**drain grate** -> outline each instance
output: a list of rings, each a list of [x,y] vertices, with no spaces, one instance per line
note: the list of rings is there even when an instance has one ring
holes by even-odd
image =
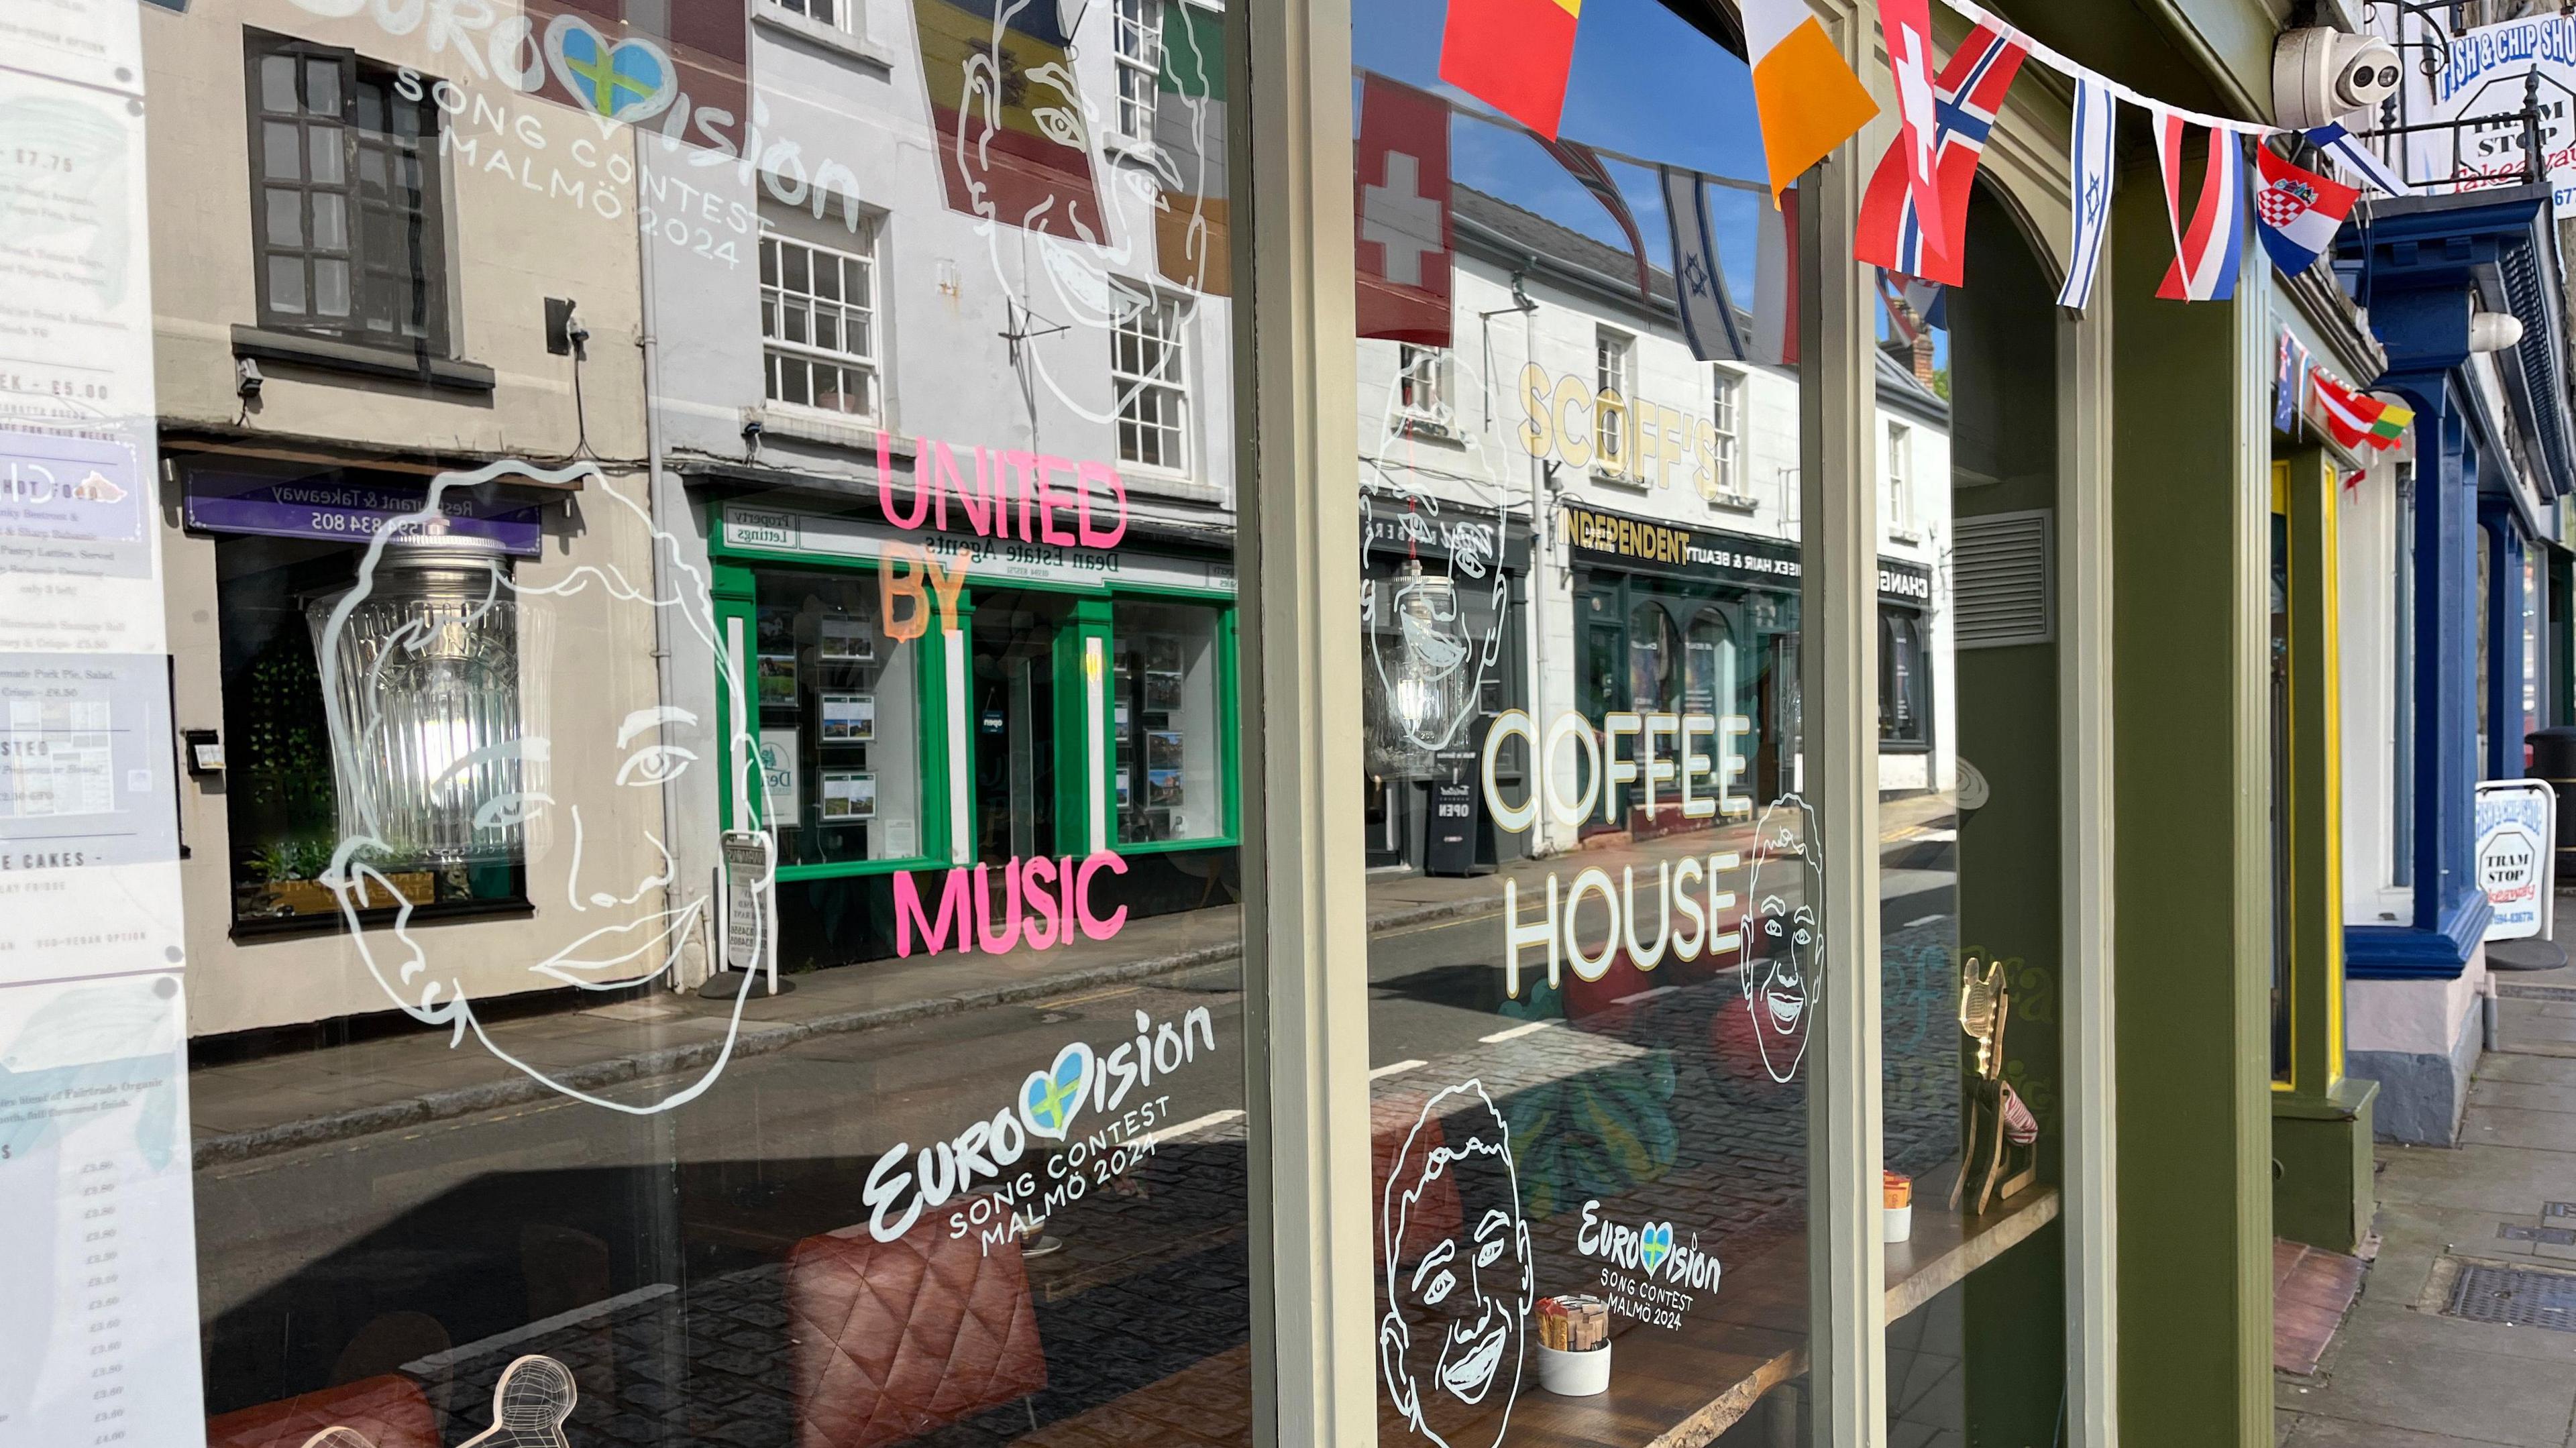
[[[2496,984],[2496,993],[2501,997],[2553,1001],[2576,1001],[2576,988],[2500,982]]]
[[[2447,1315],[2480,1322],[2541,1327],[2576,1333],[2576,1274],[2528,1267],[2462,1263],[2443,1312]]]

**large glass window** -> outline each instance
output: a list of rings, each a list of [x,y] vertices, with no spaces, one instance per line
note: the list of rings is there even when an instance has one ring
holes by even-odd
[[[1112,698],[1115,798],[1121,842],[1205,839],[1227,833],[1222,775],[1230,719],[1223,706],[1221,614],[1210,608],[1121,603],[1112,615],[1116,660]]]
[[[763,571],[759,573],[752,694],[756,700],[762,817],[773,822],[781,859],[800,864],[910,860],[925,853],[921,825],[922,650],[916,642],[889,636],[880,610],[878,580],[866,574]]]
[[[1382,1443],[1807,1443],[1814,1426],[1802,1400],[1808,1313],[1810,1028],[1836,970],[1864,970],[1870,953],[1823,938],[1828,855],[1801,795],[1797,658],[1806,540],[1788,496],[1747,499],[1745,479],[1798,476],[1796,430],[1751,422],[1798,415],[1800,368],[1684,333],[1676,275],[1719,282],[1741,325],[1779,303],[1786,231],[1760,184],[1746,63],[1655,0],[1588,0],[1556,150],[1464,96],[1444,70],[1438,7],[1355,6],[1359,409],[1371,857],[1371,1194]],[[1667,207],[1696,187],[1712,220],[1677,256]],[[1448,428],[1416,426],[1436,355]],[[1653,55],[1664,83],[1642,92],[1624,56]],[[1430,899],[1473,913],[1398,925]]]

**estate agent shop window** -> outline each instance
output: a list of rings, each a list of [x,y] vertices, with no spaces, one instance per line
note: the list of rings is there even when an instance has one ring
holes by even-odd
[[[1240,375],[1236,309],[1264,283],[1230,229],[1281,74],[1227,62],[1257,31],[1228,0],[834,3],[491,7],[72,0],[0,77],[0,162],[50,226],[43,253],[0,254],[0,327],[49,326],[57,353],[0,396],[0,565],[60,609],[0,611],[0,1075],[0,1222],[21,1247],[0,1328],[0,1440],[185,1446],[1247,1444],[1321,1366],[1255,1316],[1332,1302],[1267,1232],[1326,1152],[1255,1080],[1344,1082],[1324,1130],[1371,1137],[1369,1173],[1314,1194],[1364,1212],[1371,1300],[1345,1300],[1385,1444],[1824,1442],[1813,1365],[1860,1307],[1817,1294],[1809,1264],[1867,1220],[1885,1233],[1890,1439],[2045,1441],[2056,1366],[1997,1373],[2001,1319],[2054,1312],[2055,1030],[2046,964],[1965,938],[1961,852],[1961,751],[1983,736],[1952,637],[1952,435],[1962,477],[2048,477],[1992,450],[1998,377],[2049,347],[2016,307],[2038,269],[1987,198],[1962,223],[2011,273],[1933,337],[1960,401],[1888,351],[1843,376],[1785,288],[1853,245],[1818,194],[1771,176],[1737,28],[1676,0],[1592,0],[1560,28],[1481,37],[1437,0],[1351,7],[1355,334],[1312,361],[1359,443],[1317,491],[1236,474],[1303,402]],[[1352,718],[1259,696],[1243,660],[1268,592],[1238,591],[1238,537],[1323,505],[1364,589],[1326,608]],[[1365,736],[1329,797],[1370,844],[1292,880],[1278,814],[1255,852],[1246,725]],[[1246,991],[1251,885],[1332,887],[1369,921],[1366,960],[1280,958]],[[1829,480],[1798,419],[1862,407],[1902,415],[1905,443]],[[1278,999],[1366,1007],[1365,1066],[1289,1050]],[[1882,1081],[1884,1159],[1818,1124],[1863,1079]],[[1827,486],[1882,488],[1869,544],[1819,528]],[[1847,939],[1857,881],[1875,879],[1883,940]],[[1880,1036],[1819,1029],[1875,988]],[[1809,698],[1879,713],[1876,729],[1821,728]],[[1641,89],[1617,58],[1645,53],[1679,83]],[[1873,648],[1832,632],[1878,608]]]

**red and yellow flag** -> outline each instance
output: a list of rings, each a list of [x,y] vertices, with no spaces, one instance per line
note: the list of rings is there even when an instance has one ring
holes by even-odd
[[[1448,0],[1439,77],[1490,104],[1550,140],[1558,136],[1582,0]]]

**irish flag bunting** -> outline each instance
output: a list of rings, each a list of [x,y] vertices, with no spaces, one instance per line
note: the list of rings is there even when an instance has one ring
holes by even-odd
[[[1805,0],[1742,0],[1741,10],[1770,188],[1775,201],[1805,171],[1875,118],[1879,110]]]

